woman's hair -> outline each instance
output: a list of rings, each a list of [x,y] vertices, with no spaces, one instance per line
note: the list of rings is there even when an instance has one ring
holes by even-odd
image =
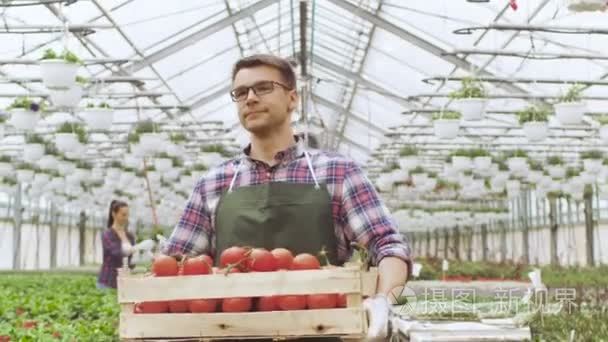
[[[128,207],[127,203],[124,202],[119,200],[112,200],[109,211],[107,227],[110,228],[113,226],[114,221],[113,217],[113,213],[116,213],[121,209],[119,208]]]

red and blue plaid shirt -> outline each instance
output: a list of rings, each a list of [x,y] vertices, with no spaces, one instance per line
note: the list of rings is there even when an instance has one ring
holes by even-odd
[[[389,256],[399,258],[407,262],[411,273],[411,250],[407,240],[399,231],[388,210],[380,199],[373,185],[354,161],[338,154],[314,150],[308,150],[318,183],[325,184],[332,199],[332,212],[337,234],[338,246],[338,257],[340,261],[347,261],[352,253],[351,242],[358,242],[367,247],[376,265],[382,258]],[[206,254],[215,255],[215,210],[219,199],[228,189],[239,161],[244,163],[240,168],[234,187],[279,182],[302,183],[313,184],[314,182],[306,161],[302,139],[296,137],[298,143],[284,151],[277,153],[275,157],[277,165],[270,167],[266,163],[249,158],[250,146],[244,150],[241,158],[227,161],[209,171],[199,180],[187,202],[185,210],[163,249],[164,254],[182,254],[195,255]]]
[[[124,257],[122,249],[122,241],[116,232],[113,229],[109,228],[104,230],[102,235],[103,257],[103,261],[100,272],[97,279],[98,283],[103,284],[112,288],[117,288],[117,269],[123,267],[123,259]],[[135,244],[135,239],[132,233],[127,231],[126,234],[132,246]],[[131,263],[132,256],[128,256],[128,263],[130,268],[135,267]]]

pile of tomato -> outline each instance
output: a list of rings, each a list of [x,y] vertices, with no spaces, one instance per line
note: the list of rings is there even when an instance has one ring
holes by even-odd
[[[155,258],[152,265],[152,272],[155,277],[178,276],[203,276],[213,274],[222,274],[256,272],[272,272],[281,270],[294,271],[322,269],[318,258],[311,254],[303,253],[294,256],[292,252],[284,248],[277,248],[270,251],[262,248],[249,248],[234,246],[223,251],[220,256],[219,267],[213,267],[214,263],[212,258],[207,255],[185,258],[180,261],[175,257],[162,255]],[[271,311],[317,309],[326,309],[342,307],[346,307],[346,295],[330,293],[327,294],[293,295],[281,295],[262,297],[241,297],[217,299],[205,299],[162,301],[136,303],[134,313],[197,313],[230,312]]]

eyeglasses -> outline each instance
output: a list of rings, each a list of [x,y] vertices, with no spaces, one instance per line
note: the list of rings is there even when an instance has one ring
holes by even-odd
[[[253,90],[254,94],[257,96],[268,94],[274,91],[276,85],[280,86],[287,90],[291,90],[291,88],[281,83],[273,81],[262,81],[254,84],[254,85],[247,87],[245,86],[236,88],[230,92],[231,97],[233,102],[241,102],[246,100],[248,96],[250,89]]]

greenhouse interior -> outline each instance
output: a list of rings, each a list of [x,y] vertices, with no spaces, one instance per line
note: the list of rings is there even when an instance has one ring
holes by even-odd
[[[206,0],[153,1],[133,0],[1,0],[0,41],[0,341],[168,341],[310,337],[367,340],[378,325],[386,329],[378,338],[395,341],[608,341],[608,2],[604,0]],[[371,238],[352,227],[349,237],[352,258],[343,268],[328,262],[298,275],[294,262],[257,275],[255,256],[264,246],[243,247],[243,260],[213,266],[200,255],[165,256],[164,246],[201,244],[197,236],[215,229],[214,223],[194,225],[214,201],[206,189],[222,167],[262,147],[262,134],[255,130],[256,113],[241,117],[242,107],[282,96],[295,104],[287,125],[314,159],[329,156],[356,165],[367,188],[363,202],[378,201],[408,254],[401,290],[381,315],[367,307],[377,292],[364,293],[365,277],[381,282],[400,277],[371,262],[377,245],[357,246]],[[239,102],[236,84],[252,70],[283,71],[269,64],[234,69],[238,60],[253,56],[272,56],[289,64],[297,82],[293,90],[274,80],[270,86],[243,83],[246,101]],[[305,154],[299,159],[310,184],[324,183],[330,177]],[[378,212],[344,208],[345,198],[333,209],[359,211],[358,217],[341,222],[355,226],[378,219]],[[226,302],[229,296],[250,298],[246,309],[230,311]],[[310,298],[333,289],[333,304],[313,305]],[[129,210],[122,229],[115,228],[121,209],[113,204],[122,202]],[[302,306],[283,308],[286,296],[305,298]],[[175,266],[175,272],[160,278],[160,260]],[[102,286],[100,278],[111,273],[118,286]],[[210,310],[193,305],[196,300],[216,300]],[[262,298],[278,298],[269,311],[261,309]],[[197,272],[187,273],[188,262],[200,261]],[[343,284],[322,273],[336,270],[338,276]],[[344,187],[356,181],[340,177]]]

